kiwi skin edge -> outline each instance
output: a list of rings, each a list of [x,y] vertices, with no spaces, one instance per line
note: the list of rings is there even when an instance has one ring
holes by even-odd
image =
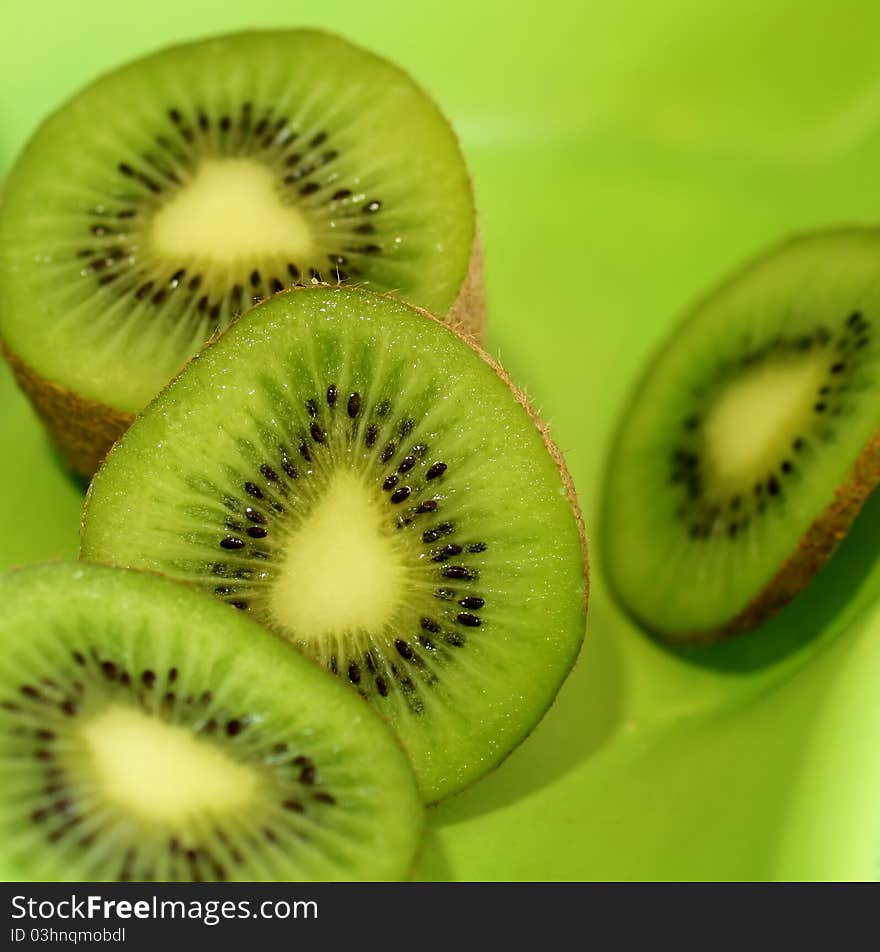
[[[134,421],[134,415],[90,399],[43,377],[23,360],[4,342],[0,341],[4,357],[11,368],[19,387],[28,398],[70,469],[90,480],[113,445]],[[446,322],[463,336],[479,341],[483,338],[486,321],[486,306],[483,271],[483,256],[479,235],[475,233],[467,274],[446,316]]]
[[[712,631],[674,637],[661,636],[676,642],[695,643],[711,643],[754,630],[765,620],[780,610],[800,592],[831,557],[870,495],[880,483],[880,427],[874,432],[843,483],[836,487],[832,501],[804,533],[795,549],[783,563],[769,583],[732,619]]]

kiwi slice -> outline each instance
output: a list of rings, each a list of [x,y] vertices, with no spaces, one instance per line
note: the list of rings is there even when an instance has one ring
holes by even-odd
[[[0,329],[13,370],[73,466],[89,475],[132,418],[209,338],[254,304],[286,287],[324,281],[391,290],[480,336],[483,316],[482,279],[470,182],[456,138],[437,107],[400,68],[339,38],[313,30],[242,33],[171,48],[108,73],[78,94],[41,126],[9,173],[0,205]]]
[[[394,726],[412,758],[424,797],[430,802],[451,794],[492,768],[529,732],[550,704],[575,659],[585,628],[585,572],[581,529],[573,489],[558,451],[503,371],[442,324],[390,297],[356,289],[309,288],[281,294],[251,311],[194,361],[137,421],[111,453],[91,486],[82,527],[83,558],[155,570],[189,582],[280,633],[373,703]]]
[[[795,595],[830,556],[880,478],[880,230],[851,228],[796,237],[759,258],[697,305],[651,363],[624,414],[613,445],[605,483],[603,548],[606,571],[622,605],[647,628],[671,640],[709,639],[751,630]]]
[[[400,878],[408,874],[420,839],[423,812],[410,765],[394,736],[366,705],[277,638],[186,587],[145,574],[82,564],[59,564],[26,569],[1,578],[3,651],[0,655],[0,759],[4,780],[0,797],[0,876],[16,880],[351,880]]]

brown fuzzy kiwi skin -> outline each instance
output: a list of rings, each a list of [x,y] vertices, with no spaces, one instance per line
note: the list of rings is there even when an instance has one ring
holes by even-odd
[[[30,401],[68,466],[75,472],[88,479],[92,477],[111,448],[134,421],[133,415],[88,398],[43,377],[3,342],[3,355],[11,368],[20,388]],[[467,275],[456,298],[447,314],[446,322],[464,336],[480,340],[484,332],[486,315],[483,276],[483,257],[479,237],[475,235]]]
[[[27,397],[68,465],[78,474],[90,478],[98,468],[112,445],[117,441],[134,420],[133,416],[96,401],[81,396],[73,391],[42,377],[14,353],[4,342],[2,350],[20,388]]]
[[[474,236],[467,274],[456,298],[450,308],[444,320],[451,327],[480,343],[484,340],[485,334],[487,311],[484,275],[484,257],[479,231]]]
[[[873,434],[843,482],[835,490],[831,502],[810,526],[768,584],[731,620],[708,632],[697,632],[671,638],[660,633],[660,637],[677,643],[704,644],[715,643],[751,631],[780,610],[804,588],[831,557],[873,491],[880,483],[880,427]]]

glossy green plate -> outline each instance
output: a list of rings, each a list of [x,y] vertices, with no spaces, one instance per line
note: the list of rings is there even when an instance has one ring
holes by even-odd
[[[231,2],[84,2],[75,4],[13,5],[5,10],[0,75],[0,175],[40,118],[98,71],[167,42],[249,26],[312,25],[335,29],[399,61],[430,89],[455,121],[474,171],[487,253],[491,317],[490,345],[535,399],[567,455],[590,526],[595,525],[608,435],[629,383],[655,343],[686,303],[745,257],[790,231],[834,223],[880,221],[880,59],[876,54],[880,7],[870,1],[808,5],[790,0],[747,0],[726,6],[697,0],[565,1],[543,5],[455,0],[439,5],[341,0],[331,7],[277,0]],[[609,600],[596,551],[587,644],[554,709],[531,738],[486,780],[433,812],[421,873],[428,879],[875,878],[880,870],[880,498],[873,499],[834,561],[793,605],[761,631],[737,643],[675,656],[641,636]],[[5,370],[0,373],[0,568],[75,554],[82,487],[66,476]]]

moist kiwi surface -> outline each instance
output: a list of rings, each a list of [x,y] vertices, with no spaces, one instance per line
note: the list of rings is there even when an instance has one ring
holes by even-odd
[[[0,761],[4,778],[0,798],[0,871],[7,880],[318,880],[403,878],[410,869],[420,838],[423,813],[412,771],[396,739],[368,707],[283,642],[186,587],[146,574],[75,563],[29,568],[1,578],[3,651],[0,655]]]
[[[116,435],[200,347],[244,310],[282,288],[321,281],[392,290],[479,335],[483,313],[471,187],[455,136],[437,108],[402,70],[340,38],[313,30],[242,33],[171,48],[117,69],[94,82],[43,123],[9,173],[0,202],[0,331],[18,378],[78,468],[89,470],[109,446],[102,425]]]
[[[750,630],[793,597],[829,557],[880,478],[880,230],[855,228],[798,236],[759,258],[697,305],[650,364],[619,425],[605,479],[603,550],[608,576],[623,606],[646,627],[670,639],[709,638]]]
[[[387,296],[354,289],[312,288],[282,293],[252,310],[198,357],[136,422],[114,449],[92,483],[83,523],[82,557],[163,572],[202,588],[230,607],[261,620],[368,699],[394,725],[412,758],[424,797],[431,802],[454,792],[495,766],[531,729],[550,704],[574,660],[584,633],[585,571],[580,525],[570,481],[558,453],[501,370],[441,323]]]

